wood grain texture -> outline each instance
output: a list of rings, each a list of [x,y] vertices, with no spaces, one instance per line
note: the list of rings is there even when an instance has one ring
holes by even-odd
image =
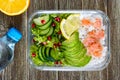
[[[112,80],[120,80],[120,53],[119,55],[120,51],[120,48],[119,50],[120,44],[120,35],[119,37],[120,31],[120,25],[119,27],[120,23],[120,16],[119,18],[120,14],[120,10],[118,8],[120,7],[119,2],[120,4],[120,0],[116,0],[114,1],[109,1],[108,4],[109,9],[108,10],[108,16],[110,17],[111,25],[111,31],[110,29],[111,35],[111,54],[112,52],[111,62],[108,67],[108,80],[112,78],[114,79]]]
[[[23,36],[22,40],[15,46],[15,56],[13,61],[0,75],[0,80],[120,80],[120,48],[120,25],[120,4],[120,0],[31,0],[31,3],[29,9],[23,14],[18,16],[12,17],[11,17],[4,15],[6,14],[0,13],[0,36],[2,36],[11,26],[15,26],[16,27],[22,32]],[[27,21],[31,14],[36,11],[39,10],[74,10],[72,9],[77,10],[89,9],[94,10],[101,10],[103,11],[109,16],[111,24],[111,30],[110,28],[111,38],[111,61],[108,67],[105,69],[101,71],[84,72],[80,71],[73,72],[55,71],[40,71],[35,69],[31,67],[27,60]]]

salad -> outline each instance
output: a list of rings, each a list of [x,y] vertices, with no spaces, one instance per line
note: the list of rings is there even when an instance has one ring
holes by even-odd
[[[71,13],[57,13],[53,14],[42,14],[32,20],[31,28],[32,38],[30,49],[30,57],[35,65],[40,66],[68,66],[81,67],[86,66],[92,64],[91,62],[101,58],[104,56],[103,51],[107,50],[106,49],[104,46],[105,33],[105,29],[102,24],[102,20],[101,16],[96,16],[90,17],[89,15],[87,16],[81,16],[81,14],[75,13],[77,14]]]

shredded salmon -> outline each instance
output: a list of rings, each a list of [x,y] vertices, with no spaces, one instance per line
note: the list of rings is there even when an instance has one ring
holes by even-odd
[[[97,30],[93,30],[89,32],[88,33],[86,38],[85,38],[83,42],[85,46],[86,48],[87,46],[88,53],[96,57],[100,57],[102,55],[101,52],[103,49],[103,48],[100,42],[100,39],[104,37],[104,30],[100,30],[96,31]]]
[[[100,42],[101,39],[104,38],[105,34],[105,32],[106,31],[102,30],[101,26],[102,28],[102,19],[100,18],[95,18],[95,21],[90,21],[90,19],[83,18],[81,21],[83,27],[84,26],[93,26],[94,28],[94,30],[88,32],[86,37],[83,41],[84,44],[87,49],[88,53],[93,56],[97,57],[101,57],[102,55],[103,46],[102,45]]]
[[[81,21],[82,22],[82,26],[90,26],[91,25],[91,21],[88,19],[83,18]]]
[[[93,30],[89,32],[88,32],[87,36],[92,37],[98,39],[102,39],[103,38],[105,33],[104,30],[100,30],[96,31],[97,30]]]
[[[91,37],[87,37],[83,42],[85,46],[86,48],[87,46],[87,50],[89,54],[95,56],[96,57],[100,57],[102,55],[101,52],[103,49],[102,45],[101,44],[98,40],[98,39]]]
[[[102,20],[100,18],[96,18],[94,23],[92,23],[93,27],[97,28],[97,29],[101,28],[102,24]]]
[[[102,53],[97,51],[92,54],[96,57],[101,57],[102,55]]]
[[[102,45],[98,42],[98,43],[93,44],[87,48],[89,53],[96,57],[99,57],[100,57],[101,53],[101,52],[103,49]],[[100,56],[98,56],[98,55],[99,55]]]
[[[96,30],[91,30],[93,31],[88,32],[87,36],[90,37],[92,37],[96,38]]]
[[[91,37],[87,37],[83,42],[86,47],[87,47],[97,42],[97,40],[95,38]]]
[[[101,44],[99,42],[94,44],[93,44],[89,47],[88,48],[90,53],[93,52],[97,51],[101,51],[103,49]]]
[[[103,30],[99,30],[96,36],[97,36],[98,39],[100,39],[104,38],[105,34],[105,31]]]

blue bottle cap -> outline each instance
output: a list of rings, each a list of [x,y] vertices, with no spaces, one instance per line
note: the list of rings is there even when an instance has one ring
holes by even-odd
[[[21,32],[16,29],[17,28],[12,27],[12,28],[8,30],[7,35],[9,37],[12,39],[16,42],[18,42],[22,37],[22,36]]]

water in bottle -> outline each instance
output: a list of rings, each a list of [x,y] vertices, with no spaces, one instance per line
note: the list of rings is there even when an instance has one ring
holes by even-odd
[[[1,38],[0,39],[0,72],[13,60],[14,54],[14,47],[17,42],[22,38],[22,35],[16,28],[12,27],[14,28],[9,29],[7,33]]]

